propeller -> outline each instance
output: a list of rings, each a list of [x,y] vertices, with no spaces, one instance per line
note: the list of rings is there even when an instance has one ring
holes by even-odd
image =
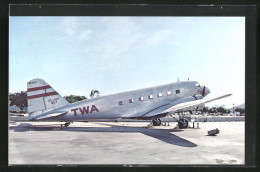
[[[206,87],[204,86],[200,97],[200,95],[197,95],[199,97],[195,97],[197,96],[195,95],[191,96],[195,98],[195,100],[202,99],[205,95],[205,91]],[[198,105],[195,111],[196,114],[197,112],[199,107]],[[191,112],[190,112],[191,114],[193,113]],[[201,98],[201,96],[202,96],[202,97]]]
[[[205,94],[205,86],[203,88],[202,95],[204,98]]]

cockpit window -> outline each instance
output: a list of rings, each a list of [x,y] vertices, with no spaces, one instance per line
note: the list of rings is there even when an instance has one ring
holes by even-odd
[[[194,84],[198,87],[200,87],[200,84],[198,83]]]

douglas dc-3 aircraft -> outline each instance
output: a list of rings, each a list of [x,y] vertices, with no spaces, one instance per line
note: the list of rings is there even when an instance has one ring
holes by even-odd
[[[177,121],[180,128],[184,128],[188,127],[188,121],[183,114],[183,112],[190,112],[202,109],[206,103],[226,97],[230,96],[231,94],[224,95],[213,99],[209,99],[203,98],[211,92],[206,86],[200,86],[199,82],[191,81],[184,81],[148,88],[141,89],[104,96],[97,97],[70,104],[61,96],[47,83],[41,79],[33,79],[27,83],[28,115],[28,121],[63,121],[65,122],[64,126],[68,127],[72,121],[87,121],[105,119],[136,119],[151,120],[151,124],[155,126],[162,124],[160,118],[169,115],[176,118]]]

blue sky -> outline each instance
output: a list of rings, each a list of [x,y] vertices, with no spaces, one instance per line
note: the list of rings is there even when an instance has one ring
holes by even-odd
[[[245,102],[245,17],[239,17],[9,17],[9,92],[25,90],[27,81],[36,78],[42,78],[63,96],[72,94],[89,96],[91,90],[96,89],[100,90],[101,95],[105,95],[125,91],[169,83],[188,79],[197,81],[211,89],[210,97],[229,93],[233,93],[232,97],[211,103],[208,106],[221,105],[232,107],[233,102],[236,106]]]

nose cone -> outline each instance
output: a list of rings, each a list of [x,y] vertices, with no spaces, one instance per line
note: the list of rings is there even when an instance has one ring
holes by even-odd
[[[206,97],[209,93],[210,95],[210,91],[208,87],[205,87],[205,95]]]

